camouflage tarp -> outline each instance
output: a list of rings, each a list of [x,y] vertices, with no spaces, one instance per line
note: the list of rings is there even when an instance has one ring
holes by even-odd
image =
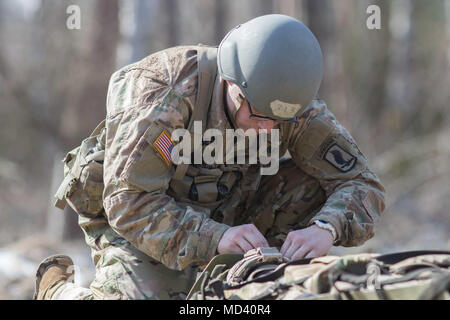
[[[442,251],[423,251],[405,252],[383,255],[369,253],[341,256],[330,256],[286,262],[276,248],[261,248],[249,251],[245,256],[236,254],[217,255],[208,265],[197,280],[187,299],[199,300],[204,299],[279,300],[316,299],[417,299],[421,300],[438,299],[450,300],[450,252]]]

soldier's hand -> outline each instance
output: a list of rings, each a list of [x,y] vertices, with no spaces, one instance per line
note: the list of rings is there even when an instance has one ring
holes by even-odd
[[[229,228],[223,235],[219,242],[217,250],[219,254],[226,253],[244,253],[252,249],[260,247],[269,247],[268,242],[258,229],[252,224],[246,224]]]
[[[312,258],[326,255],[331,248],[334,242],[332,233],[327,230],[325,230],[314,225],[307,228],[290,232],[287,237],[280,251],[287,259],[294,260],[304,258]]]

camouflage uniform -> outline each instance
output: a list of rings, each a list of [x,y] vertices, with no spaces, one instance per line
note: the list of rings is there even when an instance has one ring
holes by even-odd
[[[221,236],[230,226],[253,222],[268,239],[271,245],[280,247],[288,232],[311,225],[317,219],[333,225],[337,235],[335,245],[352,246],[361,244],[374,235],[374,224],[384,209],[384,190],[378,179],[368,168],[367,161],[349,134],[336,120],[323,101],[314,100],[296,123],[283,123],[279,125],[281,136],[280,156],[288,150],[292,158],[282,162],[277,175],[261,177],[258,165],[212,165],[190,166],[186,178],[189,184],[195,182],[198,198],[192,199],[185,185],[180,187],[173,178],[176,166],[165,161],[153,144],[164,130],[170,135],[174,129],[187,127],[195,104],[197,91],[197,70],[196,47],[183,46],[163,50],[118,71],[111,77],[107,102],[106,137],[104,172],[104,212],[94,217],[80,215],[80,224],[92,249],[97,274],[89,290],[66,283],[53,295],[53,299],[107,299],[183,298],[193,283],[195,268],[206,263],[214,256]],[[234,127],[233,120],[227,116],[224,103],[224,82],[217,76],[206,126],[223,132]],[[217,197],[217,181],[228,172],[235,172],[236,180],[222,198]]]

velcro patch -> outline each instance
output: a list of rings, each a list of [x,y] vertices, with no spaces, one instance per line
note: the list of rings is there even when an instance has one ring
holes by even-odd
[[[358,159],[350,153],[345,150],[337,144],[335,143],[328,148],[323,157],[327,161],[336,168],[342,172],[347,172],[353,169]]]
[[[153,143],[153,145],[163,158],[169,167],[172,160],[171,156],[171,152],[174,147],[173,141],[171,139],[168,133],[164,130],[163,130],[156,140]]]
[[[300,104],[292,104],[278,100],[275,100],[271,102],[270,106],[274,115],[279,117],[288,118],[293,118],[302,107]]]

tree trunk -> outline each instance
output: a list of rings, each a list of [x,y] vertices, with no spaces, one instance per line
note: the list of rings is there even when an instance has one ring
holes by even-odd
[[[167,36],[167,47],[171,47],[178,44],[178,4],[177,0],[163,0],[163,14],[167,17],[165,32]]]
[[[330,107],[336,114],[338,118],[346,118],[347,111],[346,82],[346,76],[344,72],[341,44],[341,37],[336,33],[337,26],[335,5],[342,5],[341,2],[337,3],[326,0],[306,0],[306,9],[309,23],[309,27],[316,36],[322,48],[324,57],[324,76],[321,88],[319,91],[318,97],[326,100]]]
[[[297,11],[299,3],[298,1],[294,0],[273,0],[273,13],[275,13],[287,15],[297,18]]]
[[[105,106],[107,90],[110,76],[115,71],[116,65],[116,50],[119,38],[119,11],[118,0],[96,0],[94,10],[93,24],[89,44],[81,70],[72,70],[81,74],[77,79],[80,82],[70,91],[70,95],[63,123],[62,131],[72,142],[72,146],[79,145],[84,137],[88,136],[100,121],[105,118]],[[67,207],[65,211],[65,216],[64,238],[71,238],[78,237],[81,232],[78,226],[77,215],[73,213],[71,209]],[[67,122],[72,130],[65,131]]]
[[[137,0],[134,10],[135,26],[136,26],[131,41],[132,51],[131,62],[135,62],[149,55],[154,49],[152,45],[156,42],[153,38],[156,34],[155,30],[158,30],[156,13],[158,8],[158,3],[153,0]]]
[[[215,39],[213,40],[215,44],[219,44],[225,35],[226,30],[225,29],[226,12],[227,7],[224,2],[224,1],[219,0],[215,2],[214,15],[215,17],[214,22],[214,26],[215,30],[214,35]]]
[[[391,128],[398,130],[402,110],[407,110],[410,106],[410,97],[408,93],[410,89],[410,71],[411,19],[411,4],[409,0],[398,0],[390,2],[390,14],[388,28],[390,36],[390,40],[388,44],[388,58],[386,93],[386,99],[384,104],[389,107],[389,114],[385,116]]]

